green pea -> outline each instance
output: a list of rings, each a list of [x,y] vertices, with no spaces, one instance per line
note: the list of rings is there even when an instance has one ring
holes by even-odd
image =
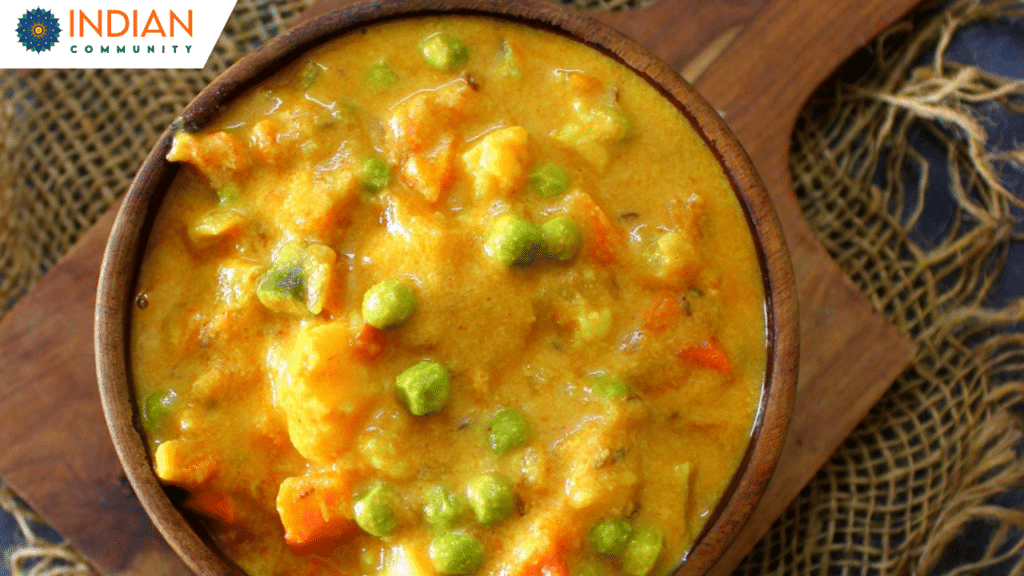
[[[421,416],[440,411],[447,405],[449,399],[450,385],[450,379],[447,370],[440,364],[430,361],[423,361],[403,371],[396,380],[396,393],[399,399],[409,410],[414,415]]]
[[[487,431],[487,444],[494,453],[501,454],[524,443],[528,437],[529,431],[525,416],[517,410],[507,409],[499,412],[491,419]]]
[[[376,193],[387,187],[390,183],[391,179],[391,169],[389,163],[379,158],[373,157],[366,160],[361,167],[359,176],[362,186],[368,191]]]
[[[506,266],[525,266],[534,260],[540,251],[543,241],[540,231],[527,220],[521,217],[512,215],[505,215],[498,219],[490,228],[485,246],[486,253]]]
[[[646,576],[653,568],[662,550],[663,544],[663,536],[660,530],[648,527],[636,531],[625,547],[622,553],[622,565],[625,572],[631,576]]]
[[[633,532],[631,524],[626,519],[616,519],[614,520],[605,520],[595,525],[591,532],[591,543],[595,550],[602,555],[617,556],[624,550]]]
[[[570,260],[578,254],[582,241],[582,235],[580,227],[568,218],[558,217],[544,223],[541,227],[545,253],[550,257],[564,261]]]
[[[435,527],[448,529],[452,527],[465,510],[465,504],[461,497],[457,494],[448,490],[442,486],[433,486],[426,491],[425,495],[424,516],[427,523]]]
[[[365,77],[366,82],[373,90],[382,91],[389,89],[397,82],[398,78],[397,74],[384,62],[379,62],[370,66],[367,70]]]
[[[354,515],[357,525],[366,532],[374,536],[383,537],[393,532],[399,523],[395,513],[395,509],[398,503],[398,499],[394,492],[386,484],[377,484],[354,503]]]
[[[561,195],[568,189],[570,182],[569,176],[560,166],[553,162],[549,162],[532,171],[528,177],[528,182],[531,188],[543,198],[552,198]]]
[[[453,532],[433,538],[429,548],[429,555],[436,570],[442,574],[455,575],[467,575],[475,573],[483,563],[485,553],[483,545],[478,539],[471,535],[460,532]]]
[[[515,504],[515,492],[510,482],[502,476],[494,473],[489,473],[474,477],[467,485],[467,498],[477,520],[483,524],[495,524],[509,516],[513,511]]]
[[[606,375],[596,378],[594,382],[594,388],[595,392],[606,398],[611,399],[623,398],[632,392],[628,384],[620,378]]]
[[[141,417],[143,426],[147,431],[152,432],[159,430],[175,405],[177,396],[173,389],[161,392],[156,392],[149,395],[144,401],[142,405]]]
[[[362,315],[365,322],[377,328],[385,328],[403,323],[413,315],[416,309],[416,299],[410,286],[399,280],[386,280],[371,287],[364,294],[362,304]]]
[[[462,66],[467,61],[469,53],[468,48],[462,41],[451,35],[443,33],[436,33],[421,41],[420,48],[423,56],[427,63],[438,70],[451,71]]]

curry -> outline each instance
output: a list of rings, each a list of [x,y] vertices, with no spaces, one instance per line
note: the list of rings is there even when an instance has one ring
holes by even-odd
[[[327,42],[238,99],[200,132],[178,132],[167,159],[182,163],[148,237],[131,323],[131,364],[141,423],[158,477],[204,525],[218,548],[251,575],[404,575],[469,574],[572,576],[665,574],[685,556],[743,459],[759,404],[766,366],[765,305],[760,266],[744,213],[718,160],[679,110],[639,76],[599,52],[555,34],[484,17],[419,17],[375,25]]]

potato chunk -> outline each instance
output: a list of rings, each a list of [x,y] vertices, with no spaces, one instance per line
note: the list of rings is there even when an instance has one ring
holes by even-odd
[[[284,222],[286,228],[301,236],[312,236],[324,239],[346,219],[350,208],[356,199],[360,185],[359,180],[351,169],[345,167],[311,173],[307,171],[298,171],[287,184],[282,206],[274,206],[274,219]]]
[[[154,456],[154,465],[157,475],[163,482],[187,488],[195,488],[201,486],[217,472],[217,463],[213,457],[196,453],[194,449],[188,447],[183,439],[173,439],[165,442],[157,446]]]
[[[278,391],[279,401],[285,412],[289,436],[293,445],[302,456],[315,463],[330,463],[351,446],[371,401],[371,394],[379,394],[380,390],[366,383],[365,367],[353,360],[350,348],[350,335],[346,323],[332,323],[304,326],[299,332],[288,362],[288,374]]]
[[[205,214],[188,228],[188,236],[195,247],[202,249],[211,247],[224,238],[237,236],[242,230],[246,221],[244,216],[239,212],[223,207],[216,207]]]
[[[474,179],[474,191],[476,196],[490,198],[507,196],[523,185],[525,167],[529,161],[527,131],[519,125],[495,130],[489,133],[461,157],[467,171]]]

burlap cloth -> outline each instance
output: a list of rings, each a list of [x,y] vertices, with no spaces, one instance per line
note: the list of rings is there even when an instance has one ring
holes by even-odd
[[[1024,302],[996,303],[989,295],[1020,227],[1021,203],[1002,183],[1024,164],[1024,149],[990,150],[979,110],[997,108],[1024,114],[1024,84],[945,59],[946,46],[957,29],[977,21],[1004,22],[1024,16],[1021,2],[960,0],[948,5],[926,7],[873,42],[857,59],[862,72],[852,84],[840,78],[824,87],[804,113],[794,139],[792,162],[797,190],[808,219],[837,261],[893,323],[918,342],[917,358],[758,545],[737,572],[744,574],[926,574],[953,559],[955,575],[995,567],[1002,573],[1024,574],[1024,508],[1000,505],[999,496],[1024,485],[1021,434]],[[3,107],[0,126],[0,312],[13,305],[125,189],[152,142],[198,90],[236,58],[278,32],[310,0],[240,0],[204,71],[57,71],[0,73]],[[43,575],[93,574],[71,547],[42,537],[31,513],[5,489],[0,491],[0,504],[15,515],[27,544],[11,554],[11,573]],[[929,202],[954,203],[954,218],[937,234],[921,234],[920,224]],[[949,180],[942,190],[933,190],[921,149],[923,140],[940,154]],[[973,541],[968,554],[952,544],[968,527]],[[578,4],[605,7],[639,3],[592,0]]]

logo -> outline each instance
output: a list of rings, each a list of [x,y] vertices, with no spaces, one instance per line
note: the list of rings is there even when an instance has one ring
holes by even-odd
[[[0,30],[0,68],[23,69],[45,68],[50,69],[202,69],[206,63],[237,0],[0,0],[0,19],[7,31]]]
[[[61,30],[58,19],[47,9],[38,8],[27,10],[20,19],[16,30],[18,34],[18,41],[29,51],[40,53],[50,50],[58,41]]]

